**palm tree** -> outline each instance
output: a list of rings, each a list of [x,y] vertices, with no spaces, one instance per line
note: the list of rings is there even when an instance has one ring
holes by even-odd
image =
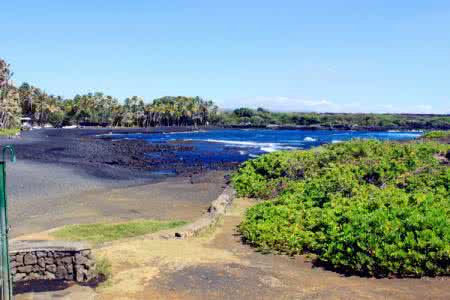
[[[13,74],[10,69],[10,65],[5,62],[4,60],[0,59],[0,128],[7,128],[19,126],[20,122],[21,108],[19,100],[20,99],[18,90],[10,83],[10,79]]]

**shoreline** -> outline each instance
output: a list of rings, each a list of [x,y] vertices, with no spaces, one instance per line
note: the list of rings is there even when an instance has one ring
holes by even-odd
[[[136,128],[114,129],[107,128],[59,129],[43,129],[26,132],[18,139],[0,139],[0,143],[14,144],[16,148],[17,164],[8,163],[8,187],[12,232],[14,236],[42,230],[61,225],[79,223],[94,223],[100,221],[117,221],[135,218],[152,218],[159,219],[182,218],[188,221],[201,214],[225,187],[229,173],[238,166],[240,162],[215,161],[211,162],[177,160],[173,153],[192,150],[193,144],[189,142],[171,143],[149,143],[143,140],[115,140],[111,138],[98,138],[98,134],[117,133],[141,133],[188,132],[205,128],[168,127],[148,129]],[[173,169],[177,171],[171,176],[164,173],[164,169]]]
[[[19,161],[15,164],[8,164],[8,186],[9,218],[11,227],[10,236],[14,238],[19,236],[42,231],[55,227],[73,224],[108,222],[118,222],[137,219],[174,220],[192,221],[201,216],[210,204],[223,190],[226,185],[225,171],[212,171],[202,174],[191,176],[181,176],[162,178],[157,181],[144,178],[136,178],[121,180],[102,178],[86,174],[75,168],[64,165],[25,161]]]
[[[126,129],[115,129],[103,128],[89,129],[41,129],[23,133],[21,137],[13,139],[0,139],[0,144],[14,144],[16,152],[16,156],[18,160],[47,163],[72,167],[86,174],[105,179],[123,180],[140,179],[144,178],[150,182],[157,182],[165,178],[164,174],[159,174],[159,170],[176,169],[175,176],[194,176],[210,170],[230,170],[238,165],[216,165],[212,168],[193,164],[186,167],[183,162],[172,162],[161,160],[159,156],[176,151],[189,151],[192,147],[188,143],[178,144],[150,144],[144,141],[134,140],[125,140],[115,141],[108,138],[100,138],[96,135],[111,133],[152,133],[169,132],[170,129],[146,130],[132,128]],[[189,128],[171,128],[170,132],[193,131]],[[156,157],[150,157],[149,153]]]

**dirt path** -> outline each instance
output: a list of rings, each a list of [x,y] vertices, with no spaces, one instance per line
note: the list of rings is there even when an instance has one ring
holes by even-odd
[[[311,263],[306,262],[304,257],[291,258],[277,255],[264,255],[256,252],[251,248],[240,243],[240,238],[236,233],[235,229],[240,220],[240,214],[248,204],[241,200],[238,204],[234,214],[226,217],[223,225],[212,238],[204,243],[198,253],[199,258],[221,250],[229,259],[219,262],[210,263],[205,261],[193,263],[178,270],[165,269],[153,280],[149,281],[142,293],[142,299],[315,299],[450,299],[450,281],[446,279],[372,279],[357,277],[345,277],[336,273],[312,267]]]
[[[333,272],[315,268],[302,257],[292,258],[276,255],[264,255],[241,243],[235,227],[240,221],[243,212],[251,203],[246,200],[237,200],[232,211],[224,218],[222,223],[214,232],[208,233],[200,237],[187,240],[136,240],[115,243],[105,248],[96,250],[96,256],[106,256],[111,261],[114,275],[108,283],[96,290],[96,299],[102,300],[119,299],[215,299],[383,299],[450,299],[450,282],[449,278],[439,279],[385,279],[363,278],[355,276],[347,277]],[[65,290],[66,295],[45,293],[48,299],[70,299],[70,290],[76,287]],[[78,287],[77,296],[84,295],[91,297],[93,292],[85,289],[81,295]],[[41,299],[39,298],[16,298],[20,299]]]

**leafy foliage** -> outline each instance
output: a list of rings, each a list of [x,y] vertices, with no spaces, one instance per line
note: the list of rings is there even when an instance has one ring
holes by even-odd
[[[373,114],[329,113],[312,113],[290,112],[270,112],[262,108],[254,110],[249,108],[240,108],[230,112],[222,113],[217,120],[217,124],[233,126],[266,126],[270,125],[275,126],[317,128],[344,129],[445,129],[450,129],[450,115],[431,115],[397,114]]]
[[[12,137],[17,135],[20,131],[18,128],[11,128],[9,129],[0,129],[0,137]]]
[[[110,279],[112,275],[112,266],[110,261],[105,257],[96,257],[95,273],[95,277],[99,278],[104,277],[102,278],[106,281]]]
[[[239,196],[271,198],[248,210],[240,228],[243,235],[248,242],[262,249],[293,254],[309,252],[316,254],[319,262],[344,271],[381,276],[387,276],[392,274],[416,276],[429,275],[450,275],[450,170],[448,161],[443,158],[450,149],[449,145],[433,143],[419,143],[403,144],[388,142],[356,140],[305,151],[281,152],[271,153],[245,163],[232,179]]]
[[[20,119],[21,109],[19,103],[19,94],[16,88],[11,84],[10,79],[12,75],[12,70],[11,72],[10,67],[4,60],[0,59],[0,128],[11,128],[18,127],[20,123]]]
[[[448,138],[450,137],[450,131],[432,131],[428,132],[422,136],[423,138],[430,139]]]

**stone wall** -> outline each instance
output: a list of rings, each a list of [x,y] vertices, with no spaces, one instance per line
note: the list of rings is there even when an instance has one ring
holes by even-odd
[[[10,262],[12,279],[15,282],[31,280],[45,280],[60,279],[81,282],[86,282],[93,278],[95,274],[95,261],[88,246],[83,243],[79,243],[56,241],[14,241],[10,243]]]

